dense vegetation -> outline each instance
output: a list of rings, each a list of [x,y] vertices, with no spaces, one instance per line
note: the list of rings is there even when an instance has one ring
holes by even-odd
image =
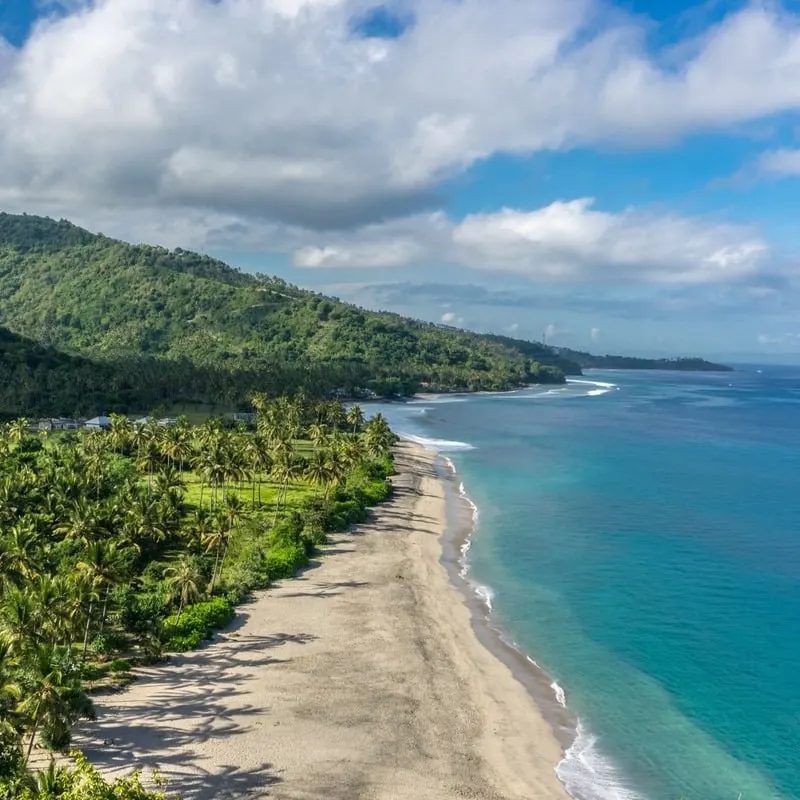
[[[694,357],[653,359],[613,355],[594,355],[585,352],[572,350],[567,348],[557,348],[560,354],[586,369],[590,368],[644,370],[695,371],[710,371],[723,372],[732,371],[730,367]]]
[[[198,366],[187,359],[163,359],[142,357],[95,359],[67,354],[49,346],[43,346],[0,327],[0,419],[46,416],[91,417],[112,408],[125,414],[162,409],[180,409],[200,411],[225,411],[245,406],[245,399],[251,387],[266,378],[272,387],[305,386],[312,396],[322,397],[332,381],[347,386],[346,376],[353,373],[346,368],[320,364],[301,366],[276,365],[269,370],[242,370]]]
[[[504,389],[532,382],[564,382],[563,372],[580,370],[545,347],[523,352],[518,343],[382,313],[369,312],[337,300],[292,287],[280,279],[245,274],[211,258],[191,252],[128,244],[90,233],[68,223],[38,217],[0,214],[0,323],[14,333],[70,354],[124,364],[128,369],[157,370],[169,394],[181,402],[218,403],[243,402],[248,392],[266,387],[276,395],[301,390],[314,394],[342,388],[350,394],[367,388],[381,395],[406,395],[423,387],[432,390]],[[160,359],[156,368],[141,357]],[[144,383],[135,375],[133,386]]]
[[[389,497],[393,435],[380,414],[366,423],[358,406],[347,411],[336,401],[309,402],[302,397],[269,401],[263,394],[252,399],[258,413],[253,427],[227,427],[214,418],[196,427],[183,420],[169,428],[150,422],[136,427],[124,416],[114,416],[110,432],[70,432],[51,436],[32,433],[24,419],[3,426],[0,435],[0,798],[137,800],[151,797],[135,778],[111,788],[80,758],[73,769],[55,768],[34,778],[28,766],[36,748],[68,752],[74,723],[94,715],[90,691],[124,687],[133,665],[160,659],[164,652],[193,649],[233,617],[236,603],[274,580],[293,576],[326,540],[326,533],[365,520],[367,507]]]

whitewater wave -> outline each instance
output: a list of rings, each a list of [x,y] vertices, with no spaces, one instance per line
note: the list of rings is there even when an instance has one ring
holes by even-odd
[[[476,448],[472,445],[465,442],[438,439],[415,434],[398,431],[398,435],[403,439],[419,444],[427,450],[439,453],[446,452],[468,451]]]
[[[553,681],[550,686],[553,690],[557,701],[562,708],[567,708],[566,700],[565,690],[559,685],[557,681]]]
[[[596,746],[597,738],[587,731],[580,719],[577,726],[575,739],[556,769],[556,773],[570,795],[577,798],[591,798],[591,800],[645,800],[642,796],[627,786],[614,764],[599,752]]]
[[[568,385],[588,386],[592,386],[596,388],[587,390],[585,396],[600,396],[606,394],[619,388],[617,384],[606,382],[596,381],[571,378],[567,378]]]

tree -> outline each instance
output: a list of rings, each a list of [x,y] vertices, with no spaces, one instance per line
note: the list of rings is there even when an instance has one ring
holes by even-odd
[[[365,421],[365,417],[363,411],[359,405],[352,405],[347,412],[346,417],[347,424],[351,427],[353,434],[357,434],[363,426]]]
[[[85,576],[88,584],[96,592],[102,596],[102,607],[99,626],[99,633],[103,632],[111,589],[123,577],[130,556],[129,552],[119,546],[113,540],[92,542],[88,547],[82,560],[77,563],[77,572]],[[91,599],[87,615],[82,654],[82,663],[86,660],[92,617],[92,609],[93,603]]]
[[[168,567],[165,571],[166,584],[168,589],[171,601],[178,600],[178,616],[180,617],[185,606],[198,601],[202,595],[199,586],[201,577],[196,564],[188,555],[184,554],[174,566]]]
[[[82,717],[94,719],[93,705],[81,687],[78,667],[72,659],[68,649],[50,644],[45,644],[37,647],[25,662],[22,674],[22,696],[16,710],[25,721],[28,738],[28,745],[24,762],[29,761],[38,731],[42,730],[47,744],[56,749],[65,749],[69,744],[72,725]]]
[[[273,525],[277,522],[279,512],[283,501],[285,501],[290,482],[301,477],[303,473],[303,467],[301,462],[296,457],[289,445],[285,450],[279,451],[273,463],[272,475],[280,486],[275,505],[275,515]]]

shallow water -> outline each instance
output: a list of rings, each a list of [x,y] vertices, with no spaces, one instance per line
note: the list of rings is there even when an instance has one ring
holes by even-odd
[[[596,372],[566,386],[384,406],[394,428],[448,455],[480,513],[469,552],[470,575],[491,600],[493,618],[555,678],[554,689],[581,720],[577,739],[558,771],[570,791],[578,798],[643,798],[653,800],[758,800],[800,797],[800,459],[800,370],[767,367],[726,374]]]

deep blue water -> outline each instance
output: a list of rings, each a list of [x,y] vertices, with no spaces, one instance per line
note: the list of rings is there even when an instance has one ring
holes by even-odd
[[[481,513],[469,555],[471,577],[494,591],[493,613],[497,621],[565,689],[568,707],[581,719],[580,736],[559,771],[572,793],[582,798],[634,797],[655,800],[756,800],[800,797],[800,369],[766,367],[726,374],[594,372],[584,379],[614,386],[573,383],[568,388],[424,401],[387,408],[395,429],[430,439],[451,458]]]

